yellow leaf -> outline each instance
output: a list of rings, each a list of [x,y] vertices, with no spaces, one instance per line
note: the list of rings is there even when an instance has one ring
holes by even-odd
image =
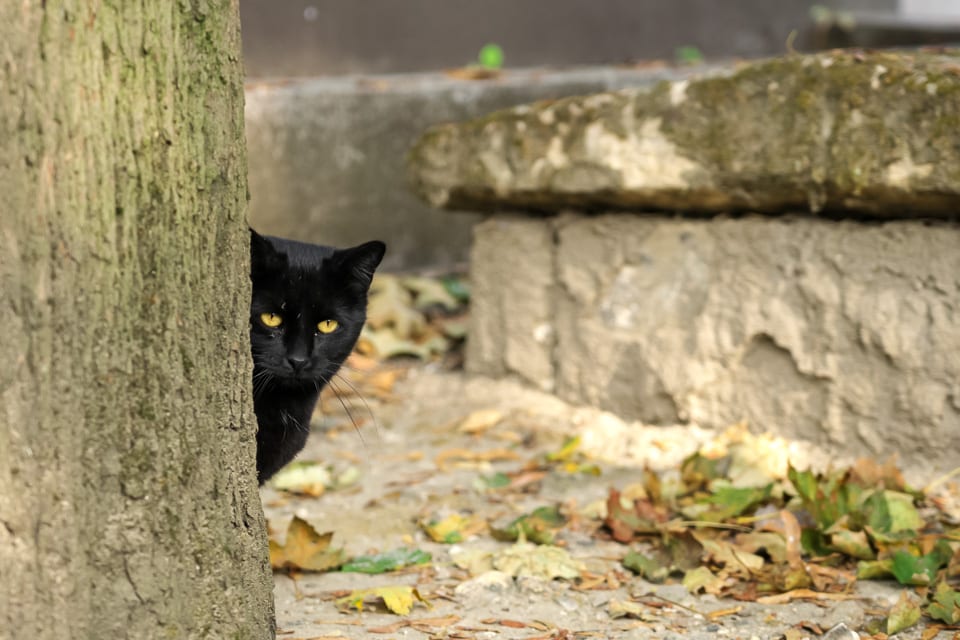
[[[439,521],[432,521],[421,523],[422,529],[436,542],[450,544],[462,541],[486,528],[486,523],[483,519],[476,516],[468,517],[455,513]]]
[[[376,274],[370,289],[367,313],[367,322],[373,329],[380,329],[390,325],[393,329],[399,338],[410,338],[420,335],[426,327],[426,320],[422,313],[413,308],[413,297],[396,276],[385,274]]]
[[[430,607],[429,602],[413,587],[405,585],[392,585],[354,591],[347,596],[336,600],[335,605],[342,609],[353,607],[362,612],[364,600],[368,598],[379,598],[390,611],[399,615],[408,615],[412,609],[415,601],[419,601]]]
[[[682,580],[683,586],[691,593],[695,594],[702,590],[706,593],[716,595],[720,593],[724,585],[724,581],[713,573],[706,567],[701,566],[686,572]]]

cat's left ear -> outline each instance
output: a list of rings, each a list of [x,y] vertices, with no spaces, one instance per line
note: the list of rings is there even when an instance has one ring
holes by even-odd
[[[372,281],[373,275],[377,267],[380,263],[386,251],[385,243],[378,241],[371,241],[358,246],[338,251],[337,260],[340,268],[352,275],[355,282],[362,286],[364,290],[368,289]]]

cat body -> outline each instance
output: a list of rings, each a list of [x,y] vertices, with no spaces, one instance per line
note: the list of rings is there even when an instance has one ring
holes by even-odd
[[[250,338],[253,361],[254,406],[258,424],[257,441],[257,480],[262,484],[296,456],[305,445],[309,432],[310,419],[321,391],[337,372],[355,345],[366,318],[367,295],[374,271],[384,255],[386,245],[376,240],[347,250],[260,235],[251,230],[251,277],[252,285]]]

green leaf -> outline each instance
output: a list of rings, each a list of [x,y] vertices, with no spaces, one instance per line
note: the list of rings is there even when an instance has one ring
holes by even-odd
[[[726,486],[718,488],[714,493],[705,500],[708,504],[718,505],[719,508],[710,509],[700,514],[699,519],[711,522],[720,522],[742,514],[770,497],[773,486],[772,482],[764,487],[741,488]]]
[[[901,584],[910,585],[928,585],[934,579],[937,567],[933,565],[930,556],[915,556],[904,550],[898,550],[893,554],[891,570],[894,576]]]
[[[470,289],[468,285],[463,279],[453,276],[449,276],[442,279],[442,282],[448,293],[461,303],[467,303],[470,298]]]
[[[425,564],[430,562],[432,558],[430,553],[418,549],[400,548],[392,551],[378,554],[359,556],[352,559],[339,569],[343,572],[354,572],[372,574],[378,574],[397,570],[408,566]]]
[[[502,48],[498,45],[494,43],[488,43],[482,47],[478,55],[478,63],[482,68],[490,70],[498,70],[502,68],[504,61],[504,53]]]
[[[882,579],[892,577],[892,569],[893,565],[892,560],[888,559],[880,560],[862,561],[857,563],[857,580]]]
[[[557,506],[538,507],[529,514],[518,517],[503,529],[491,529],[492,536],[498,540],[513,541],[518,540],[521,535],[528,541],[538,544],[551,544],[554,539],[555,530],[560,528],[566,523],[566,519],[560,512]]]
[[[804,506],[822,530],[828,529],[844,516],[853,513],[859,504],[863,488],[849,483],[845,473],[837,472],[819,478],[809,471],[799,471],[790,466],[788,476]],[[859,526],[850,526],[851,529],[859,529]]]
[[[936,589],[934,596],[934,602],[929,605],[926,612],[930,617],[950,625],[960,624],[960,592],[953,590],[946,582],[941,582]]]
[[[821,531],[817,529],[808,528],[801,531],[801,545],[803,550],[807,555],[815,557],[823,557],[829,555],[832,551],[829,546],[826,535]]]
[[[698,64],[703,62],[704,58],[700,50],[694,46],[687,45],[678,47],[675,50],[675,58],[678,63],[683,64]]]
[[[511,482],[510,476],[502,472],[497,472],[491,475],[479,477],[478,488],[485,489],[496,489],[509,486]]]
[[[830,547],[847,555],[860,560],[871,560],[875,558],[875,554],[870,544],[866,533],[862,531],[851,531],[847,529],[839,529],[830,533]]]
[[[624,567],[651,582],[658,583],[662,582],[670,575],[670,568],[653,558],[637,551],[631,551],[626,554],[622,561]]]
[[[914,499],[910,494],[886,490],[873,492],[865,502],[864,509],[868,526],[873,530],[880,533],[887,533],[912,532],[921,529],[924,523],[913,503]]]
[[[887,635],[891,635],[915,625],[919,620],[921,616],[921,609],[919,603],[914,600],[904,590],[897,601],[890,612],[887,619],[886,630]]]

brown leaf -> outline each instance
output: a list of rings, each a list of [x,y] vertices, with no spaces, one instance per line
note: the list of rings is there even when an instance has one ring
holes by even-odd
[[[343,549],[329,549],[333,532],[319,534],[309,523],[294,515],[288,527],[285,541],[283,545],[271,539],[269,543],[270,561],[274,569],[282,570],[327,571],[340,566],[345,560]]]
[[[763,604],[784,604],[798,599],[805,600],[821,600],[834,601],[861,600],[866,599],[860,596],[842,593],[826,593],[818,592],[807,589],[797,589],[789,592],[756,598],[756,602]]]
[[[736,614],[743,610],[744,607],[741,605],[725,609],[717,610],[707,613],[706,616],[708,619],[713,620],[723,617]]]
[[[780,511],[780,517],[784,526],[784,532],[787,562],[791,569],[798,570],[804,570],[804,564],[802,560],[802,545],[801,541],[802,533],[801,528],[795,516],[785,509]]]
[[[500,77],[501,73],[499,70],[486,68],[478,66],[472,66],[453,69],[448,69],[444,71],[446,75],[454,79],[472,81],[494,79]]]
[[[509,449],[502,448],[498,448],[485,451],[476,451],[460,448],[456,448],[443,451],[436,456],[435,461],[438,468],[445,471],[454,466],[470,465],[474,465],[481,462],[489,462],[497,460],[516,460],[520,459],[519,454]]]

